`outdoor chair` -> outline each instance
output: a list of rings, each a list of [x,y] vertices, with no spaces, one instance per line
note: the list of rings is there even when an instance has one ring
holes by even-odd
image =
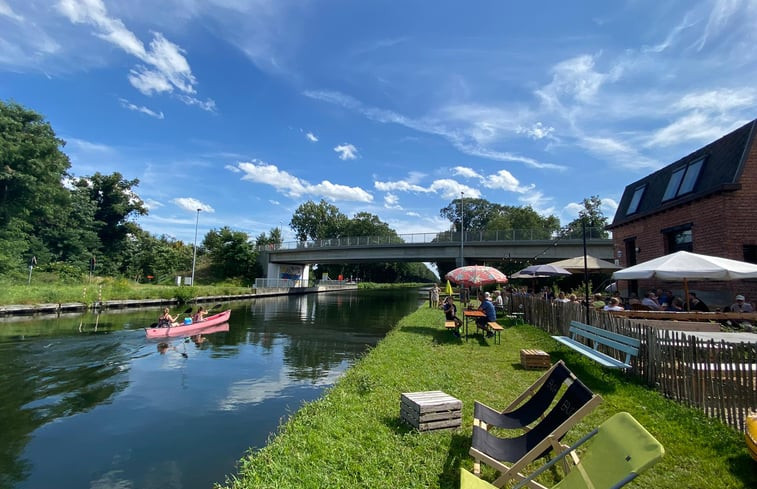
[[[550,488],[555,489],[613,489],[622,487],[656,463],[664,454],[664,448],[640,423],[627,412],[622,412],[616,414],[528,476],[519,481],[512,489],[519,489],[526,486],[539,489],[548,489],[534,479],[558,462],[567,458],[574,459],[574,465],[560,481]],[[490,489],[498,487],[479,478],[464,469],[461,469],[461,489]],[[584,451],[581,455],[575,454],[576,450]]]
[[[469,453],[474,459],[474,475],[481,476],[481,461],[501,473],[494,483],[498,488],[504,485],[511,479],[519,479],[523,477],[520,473],[523,467],[553,450],[558,453],[567,447],[559,442],[570,428],[602,402],[601,396],[595,394],[578,379],[574,379],[557,402],[539,422],[519,436],[502,438],[479,426],[473,426],[472,444]]]
[[[557,362],[501,412],[477,401],[474,402],[474,426],[478,426],[486,430],[488,425],[508,429],[518,429],[527,427],[531,423],[544,416],[563,384],[577,379],[561,360]]]

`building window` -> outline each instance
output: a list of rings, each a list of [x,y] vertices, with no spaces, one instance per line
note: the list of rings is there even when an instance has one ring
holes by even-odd
[[[637,212],[640,202],[646,187],[646,184],[636,188],[627,209],[626,215],[634,214],[633,213]]]
[[[693,251],[693,243],[692,224],[687,224],[682,226],[677,226],[673,228],[669,228],[662,231],[665,238],[665,241],[667,253],[672,253],[678,251]]]
[[[757,264],[757,245],[743,245],[744,261]]]
[[[664,194],[662,200],[666,201],[692,192],[702,168],[705,158],[701,158],[676,169],[672,173]]]

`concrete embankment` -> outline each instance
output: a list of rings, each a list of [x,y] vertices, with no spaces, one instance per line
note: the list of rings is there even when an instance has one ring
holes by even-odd
[[[83,312],[90,309],[97,311],[132,308],[153,307],[178,304],[179,300],[175,298],[169,299],[145,299],[109,300],[88,304],[79,302],[12,305],[0,305],[0,317],[9,316],[70,313],[75,312]],[[204,296],[193,299],[189,303],[226,302],[274,296],[329,292],[358,289],[356,284],[348,284],[344,285],[321,285],[313,287],[288,287],[257,289],[249,294]]]

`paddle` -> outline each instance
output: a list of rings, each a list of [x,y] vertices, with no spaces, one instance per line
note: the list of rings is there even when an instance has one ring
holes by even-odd
[[[189,314],[192,310],[194,308],[190,307],[180,314]],[[150,324],[149,328],[153,328],[157,327],[158,323],[156,322]],[[177,318],[178,320],[178,315]]]

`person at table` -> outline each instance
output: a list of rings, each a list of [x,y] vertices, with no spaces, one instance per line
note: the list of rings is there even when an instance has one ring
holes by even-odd
[[[709,312],[709,307],[702,301],[698,298],[695,292],[689,292],[689,299],[688,310],[690,311]]]
[[[492,293],[494,294],[493,301],[492,301],[496,309],[504,310],[504,303],[502,295],[500,291],[496,290]]]
[[[729,308],[730,312],[749,313],[754,312],[753,306],[749,303],[745,302],[745,297],[739,294],[735,296],[735,301]]]
[[[485,331],[487,337],[491,337],[494,333],[489,330],[488,323],[491,322],[496,322],[496,311],[494,306],[490,299],[483,294],[479,294],[478,298],[481,303],[477,310],[484,312],[485,317],[476,317],[476,321],[477,327]]]
[[[610,300],[609,304],[605,305],[602,310],[609,311],[623,311],[624,309],[620,304],[618,299],[616,297],[612,297]]]
[[[650,310],[660,310],[661,308],[657,298],[657,296],[654,290],[650,290],[641,302],[641,304],[650,308]]]
[[[601,293],[595,293],[593,297],[592,307],[595,309],[599,310],[604,308],[606,304],[603,298]]]
[[[566,297],[564,292],[560,291],[558,294],[557,298],[554,299],[554,302],[559,303],[566,303],[571,302],[571,299],[570,299]]]
[[[445,314],[445,319],[448,321],[454,321],[456,327],[458,328],[462,325],[462,321],[457,317],[457,309],[454,303],[452,296],[447,296],[444,300],[442,306],[441,306]]]
[[[665,311],[674,312],[683,312],[683,308],[684,304],[682,299],[679,297],[674,297],[671,302],[670,305],[666,306]]]

